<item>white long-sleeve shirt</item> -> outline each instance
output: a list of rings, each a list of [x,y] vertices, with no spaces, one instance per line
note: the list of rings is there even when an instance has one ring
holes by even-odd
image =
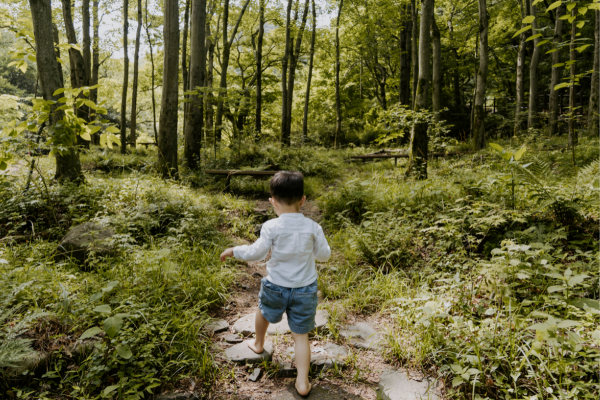
[[[285,213],[278,218],[270,220],[264,223],[260,233],[260,237],[254,244],[234,247],[233,252],[235,258],[244,261],[259,261],[264,259],[272,249],[271,257],[267,264],[267,279],[271,282],[282,287],[295,288],[307,286],[314,282],[318,276],[315,266],[315,261],[326,262],[332,253],[320,225],[299,213]]]

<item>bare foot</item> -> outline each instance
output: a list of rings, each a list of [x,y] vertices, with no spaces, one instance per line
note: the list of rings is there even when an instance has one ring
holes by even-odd
[[[255,340],[251,341],[248,341],[247,344],[249,348],[253,351],[258,354],[261,354],[264,350],[264,346],[257,346],[255,342]]]
[[[295,387],[299,395],[300,394],[302,396],[307,396],[310,392],[312,388],[312,386],[310,383],[304,384],[300,384],[296,379]]]

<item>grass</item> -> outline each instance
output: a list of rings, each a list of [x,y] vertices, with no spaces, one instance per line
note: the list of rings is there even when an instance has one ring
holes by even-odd
[[[334,254],[330,262],[319,266],[320,284],[331,318],[327,335],[333,340],[348,314],[380,314],[391,321],[387,359],[444,381],[446,396],[455,399],[596,398],[600,392],[595,373],[600,358],[598,320],[598,178],[598,139],[581,138],[574,167],[568,151],[546,147],[544,138],[528,137],[499,143],[512,153],[524,144],[528,147],[519,165],[509,164],[493,152],[430,161],[428,181],[407,180],[393,162],[345,163],[350,154],[362,154],[370,149],[281,149],[247,144],[242,152],[223,150],[218,160],[207,160],[204,168],[261,169],[298,169],[306,174],[306,194],[318,203]],[[203,329],[211,309],[225,303],[237,274],[235,266],[218,262],[219,251],[234,240],[254,240],[259,219],[253,212],[255,198],[267,198],[266,181],[243,177],[232,180],[232,194],[223,193],[223,182],[215,177],[182,169],[180,181],[163,181],[154,175],[155,149],[138,149],[128,155],[94,149],[82,156],[87,182],[79,186],[51,184],[52,160],[42,157],[40,167],[45,180],[35,173],[31,190],[24,194],[25,177],[16,178],[0,188],[0,273],[5,278],[0,293],[0,347],[18,338],[31,340],[32,349],[47,356],[44,366],[17,373],[9,366],[2,372],[2,392],[19,398],[147,398],[151,392],[187,387],[191,378],[205,395],[231,376],[231,370],[213,360]],[[70,227],[91,219],[113,227],[118,253],[110,258],[90,257],[84,269],[73,263],[53,261],[57,243]],[[72,349],[83,332],[98,328],[84,352]],[[113,336],[104,331],[106,320],[121,326]]]

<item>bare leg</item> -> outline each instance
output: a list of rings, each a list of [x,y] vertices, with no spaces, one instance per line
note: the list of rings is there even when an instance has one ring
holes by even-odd
[[[256,313],[255,320],[255,327],[256,335],[254,341],[249,341],[248,344],[249,348],[258,354],[262,353],[264,349],[265,336],[269,325],[269,323],[264,317],[259,308]]]
[[[311,385],[308,377],[310,365],[311,352],[309,343],[308,334],[299,334],[291,333],[295,343],[295,358],[297,370],[297,377],[295,386],[299,394],[303,396],[308,395],[311,389]]]

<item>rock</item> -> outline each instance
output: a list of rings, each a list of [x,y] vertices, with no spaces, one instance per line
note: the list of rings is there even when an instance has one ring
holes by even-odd
[[[314,366],[318,370],[331,368],[335,364],[341,367],[345,366],[346,358],[348,355],[346,348],[333,343],[328,343],[324,346],[311,349],[311,366]],[[295,369],[291,368],[291,363],[295,358],[295,351],[292,346],[285,351],[284,360],[279,363],[280,376],[288,376],[291,372],[295,373]],[[283,372],[286,368],[292,370]],[[285,365],[289,363],[289,367]]]
[[[154,400],[188,400],[195,399],[199,398],[193,393],[185,392],[173,392],[171,393],[166,393],[154,396]]]
[[[94,222],[87,222],[70,229],[57,248],[56,260],[62,260],[70,257],[83,264],[90,252],[94,252],[97,256],[107,256],[115,253],[115,247],[111,240],[115,233],[111,228],[103,226]]]
[[[270,399],[273,400],[302,400],[306,399],[313,400],[361,400],[361,398],[353,394],[347,392],[338,386],[332,385],[328,385],[314,386],[308,396],[301,396],[296,392],[293,382],[282,391],[273,395]]]
[[[229,324],[226,320],[220,319],[216,319],[211,321],[204,326],[205,329],[214,333],[219,333],[225,331],[229,328]]]
[[[261,279],[265,276],[261,275],[263,274],[259,272],[255,272],[251,275],[259,279]]]
[[[409,380],[407,374],[396,370],[391,369],[384,371],[381,375],[378,390],[378,398],[385,400],[413,400],[426,399],[435,400],[440,398],[436,393],[431,381],[425,379],[421,382],[413,380]]]
[[[340,335],[346,339],[350,343],[354,346],[359,348],[372,349],[380,348],[382,346],[381,335],[369,324],[365,322],[360,322],[354,325],[349,325],[340,330]]]
[[[267,394],[271,393],[271,390],[267,389],[264,389],[264,393],[268,393]]]
[[[255,313],[244,316],[237,321],[236,321],[233,327],[234,331],[245,336],[249,336],[255,333]],[[267,335],[285,334],[289,333],[290,329],[287,320],[287,316],[285,313],[282,319],[283,320],[276,324],[270,324],[267,331]],[[317,310],[315,321],[315,328],[318,332],[327,326],[329,315],[326,310]]]
[[[246,364],[260,363],[264,360],[270,360],[272,356],[273,352],[273,346],[272,342],[267,341],[264,346],[264,350],[260,355],[252,351],[248,346],[248,341],[246,341],[235,345],[225,350],[225,354],[229,360],[237,363]]]
[[[260,379],[260,378],[262,375],[262,371],[260,368],[256,368],[252,371],[254,372],[250,375],[248,379],[251,381],[255,382]]]
[[[278,363],[278,368],[277,375],[280,377],[294,377],[296,374],[296,368],[293,368],[291,362],[282,362]]]
[[[249,286],[245,284],[242,284],[241,287],[243,290],[248,290],[249,288]]]
[[[235,334],[226,334],[228,335],[224,335],[223,338],[227,343],[231,343],[233,344],[240,343],[244,340],[241,337]]]

